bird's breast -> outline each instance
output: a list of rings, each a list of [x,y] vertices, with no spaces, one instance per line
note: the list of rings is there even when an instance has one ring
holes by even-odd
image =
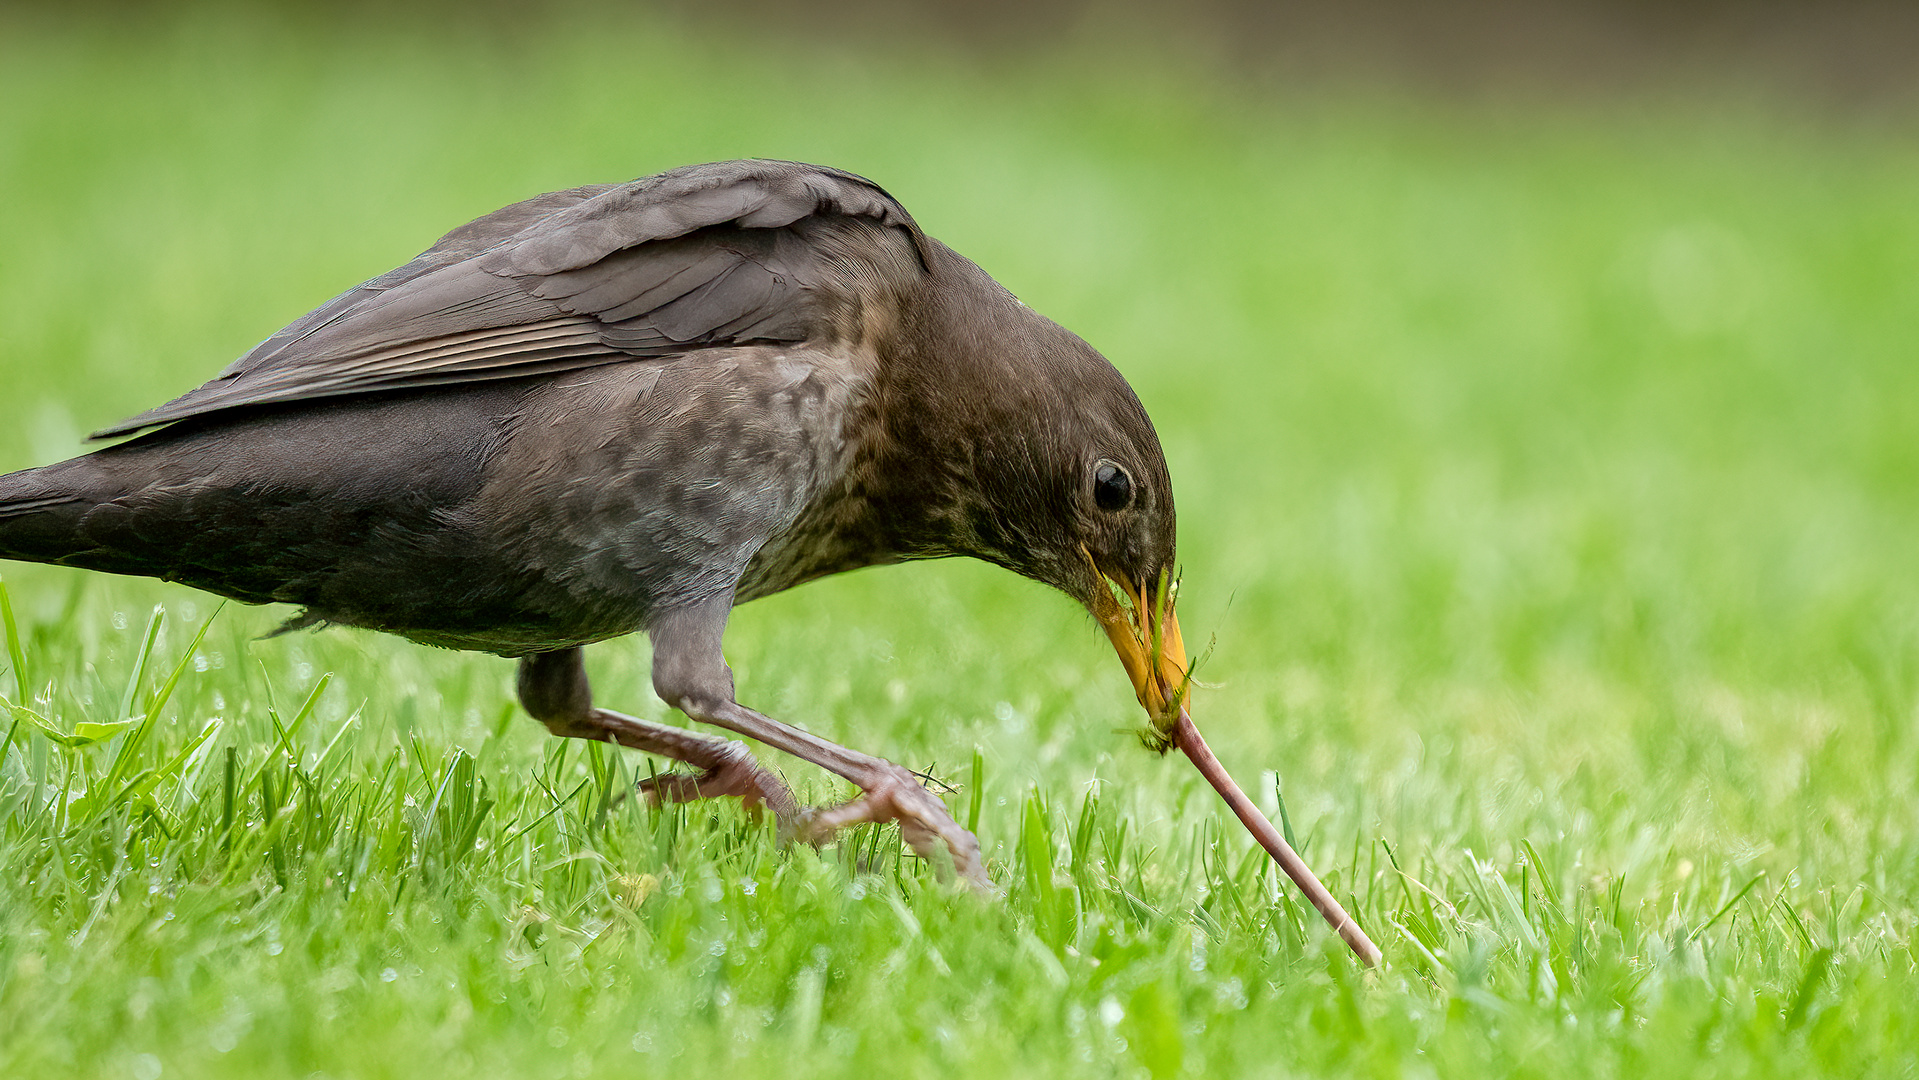
[[[827,518],[814,509],[839,489],[856,438],[847,430],[864,392],[860,368],[831,355],[763,347],[708,351],[665,362],[612,365],[562,376],[528,400],[504,448],[489,463],[477,511],[500,540],[540,583],[538,602],[558,611],[612,607],[641,625],[651,611],[737,590],[746,599],[816,576],[821,557],[833,558]]]

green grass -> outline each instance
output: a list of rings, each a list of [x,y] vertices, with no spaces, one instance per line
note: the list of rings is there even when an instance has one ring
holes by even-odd
[[[509,663],[344,630],[257,641],[282,616],[151,582],[8,564],[7,744],[0,782],[0,1076],[824,1075],[1907,1075],[1919,1066],[1919,566],[1919,142],[1905,125],[1836,125],[1730,89],[1611,101],[1449,105],[1385,91],[1218,86],[1200,65],[1080,52],[978,63],[908,44],[873,57],[628,17],[517,36],[357,16],[350,26],[136,13],[68,27],[0,13],[0,468],[71,455],[80,433],[184,391],[319,299],[405,259],[450,225],[532,192],[742,154],[828,161],[878,178],[935,233],[1111,356],[1160,423],[1180,497],[1188,640],[1219,640],[1196,716],[1231,769],[1295,830],[1307,857],[1388,953],[1383,971],[1361,974],[1181,761],[1148,756],[1126,732],[1143,719],[1091,621],[1062,598],[982,565],[934,564],[861,572],[742,608],[727,639],[746,703],[947,779],[1008,894],[994,903],[942,887],[882,829],[821,852],[784,849],[732,804],[652,811],[623,795],[647,759],[549,739],[511,705]],[[600,699],[660,719],[639,641],[591,650]],[[845,794],[817,771],[777,762],[811,800]]]

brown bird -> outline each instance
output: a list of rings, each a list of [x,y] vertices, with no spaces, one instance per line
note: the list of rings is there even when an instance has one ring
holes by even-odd
[[[896,561],[965,554],[1063,590],[1104,625],[1165,742],[1192,751],[1198,736],[1183,714],[1187,663],[1171,601],[1176,516],[1168,468],[1147,413],[1118,371],[1083,340],[1032,311],[975,265],[932,238],[878,185],[835,169],[756,159],[688,167],[633,181],[537,195],[456,229],[410,263],[343,293],[261,343],[209,383],[94,436],[144,435],[84,457],[0,477],[0,557],[160,577],[247,602],[300,605],[283,630],[340,623],[519,659],[518,692],[527,710],[557,735],[615,742],[691,766],[650,785],[662,799],[731,795],[770,807],[788,830],[817,841],[854,822],[897,821],[914,849],[985,885],[977,841],[908,770],[822,739],[739,704],[720,645],[731,607],[831,573]],[[637,631],[649,634],[655,691],[687,716],[760,741],[832,771],[861,790],[849,804],[809,811],[741,744],[596,708],[582,666],[582,646]]]

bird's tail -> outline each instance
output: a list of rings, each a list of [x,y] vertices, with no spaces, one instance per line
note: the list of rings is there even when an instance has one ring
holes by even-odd
[[[82,524],[86,515],[99,501],[71,483],[69,462],[0,476],[0,559],[60,564],[92,546],[82,533]]]

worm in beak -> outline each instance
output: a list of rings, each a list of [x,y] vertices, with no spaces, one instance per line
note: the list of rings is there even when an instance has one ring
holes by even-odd
[[[1087,556],[1100,580],[1110,583],[1110,588],[1096,589],[1091,610],[1112,642],[1142,704],[1151,719],[1151,728],[1143,734],[1149,747],[1161,753],[1176,746],[1184,753],[1365,966],[1377,966],[1382,953],[1218,762],[1190,718],[1188,699],[1192,685],[1191,670],[1174,610],[1178,589],[1163,569],[1150,595],[1145,586],[1099,568],[1089,552]]]

